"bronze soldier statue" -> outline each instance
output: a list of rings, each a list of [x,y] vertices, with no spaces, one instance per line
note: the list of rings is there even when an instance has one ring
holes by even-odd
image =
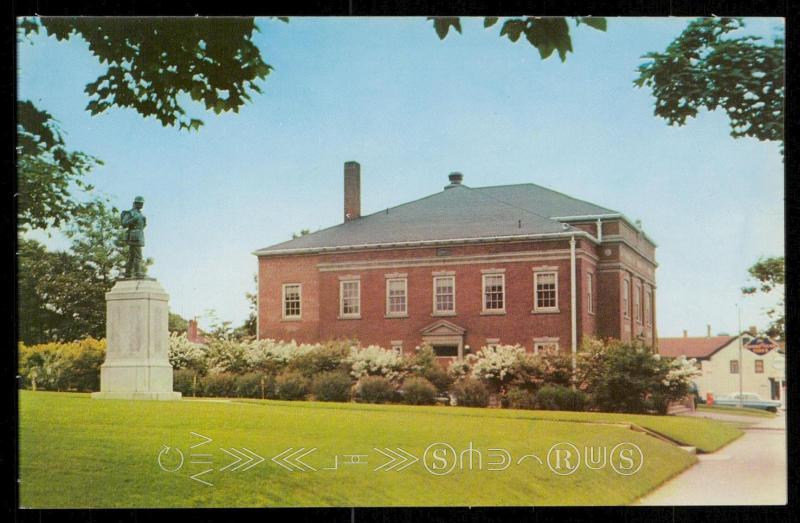
[[[134,200],[132,209],[123,211],[121,215],[121,225],[126,229],[125,240],[129,247],[129,251],[125,274],[126,278],[135,279],[140,279],[145,277],[145,267],[142,256],[142,248],[145,244],[144,237],[144,229],[146,226],[146,217],[141,213],[144,203],[144,198],[141,196],[136,196]]]

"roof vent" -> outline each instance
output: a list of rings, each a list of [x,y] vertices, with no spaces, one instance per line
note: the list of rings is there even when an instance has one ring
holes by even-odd
[[[457,186],[461,185],[463,180],[463,174],[458,172],[454,172],[449,174],[448,179],[449,177],[450,184],[444,187],[447,189]]]

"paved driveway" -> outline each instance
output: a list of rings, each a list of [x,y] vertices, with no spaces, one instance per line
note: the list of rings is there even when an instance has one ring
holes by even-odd
[[[641,505],[781,505],[787,502],[787,454],[786,446],[785,413],[780,413],[777,417],[757,422],[744,430],[745,434],[734,442],[712,454],[698,455],[699,463],[666,483],[655,491],[636,502]]]

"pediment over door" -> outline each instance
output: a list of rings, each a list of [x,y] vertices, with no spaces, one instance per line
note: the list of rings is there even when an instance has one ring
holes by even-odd
[[[429,325],[421,330],[421,334],[424,336],[463,336],[467,330],[451,322],[444,320],[439,320]]]

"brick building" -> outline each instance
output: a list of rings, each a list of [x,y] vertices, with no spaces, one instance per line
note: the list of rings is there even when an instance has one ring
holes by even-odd
[[[655,243],[623,214],[532,184],[471,188],[464,184],[462,174],[452,173],[442,192],[361,217],[360,165],[349,161],[344,166],[344,223],[258,250],[258,337],[311,342],[342,337],[356,338],[363,344],[376,344],[408,354],[425,341],[433,345],[440,357],[459,357],[491,344],[519,344],[532,351],[552,345],[563,351],[575,350],[583,336],[613,337],[628,340],[639,337],[652,346],[656,338],[655,309]]]

